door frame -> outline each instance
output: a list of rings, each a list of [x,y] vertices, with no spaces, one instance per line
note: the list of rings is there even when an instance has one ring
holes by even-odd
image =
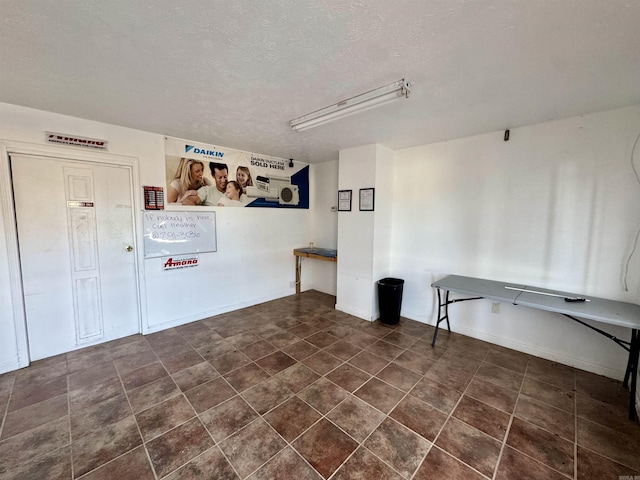
[[[141,277],[145,274],[140,270],[144,263],[140,247],[143,243],[139,226],[140,196],[136,194],[136,186],[140,184],[139,177],[139,160],[135,157],[83,150],[54,145],[45,145],[0,139],[0,207],[3,215],[7,252],[13,319],[16,336],[15,340],[17,355],[15,369],[26,367],[30,364],[27,330],[27,321],[24,303],[24,293],[22,280],[15,206],[13,196],[13,186],[10,169],[10,155],[17,154],[41,156],[89,164],[101,164],[109,166],[120,166],[129,167],[131,174],[132,218],[134,247],[136,254],[134,260],[137,303],[138,333],[142,332],[143,319],[146,315],[145,302],[142,301],[143,295]]]

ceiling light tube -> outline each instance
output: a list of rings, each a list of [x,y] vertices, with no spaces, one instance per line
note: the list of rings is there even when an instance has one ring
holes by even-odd
[[[409,97],[411,84],[403,78],[395,82],[371,91],[342,101],[336,104],[299,117],[290,121],[289,124],[291,129],[297,132],[302,131],[342,118],[361,112],[396,99],[405,98]]]

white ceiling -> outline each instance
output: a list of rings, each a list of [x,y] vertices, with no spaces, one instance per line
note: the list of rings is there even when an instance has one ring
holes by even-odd
[[[0,0],[0,101],[253,152],[315,163],[337,158],[338,149],[377,142],[394,149],[510,128],[640,103],[640,0],[313,0],[132,0]],[[294,133],[288,128],[288,120],[405,77],[413,84],[411,97],[304,132]]]

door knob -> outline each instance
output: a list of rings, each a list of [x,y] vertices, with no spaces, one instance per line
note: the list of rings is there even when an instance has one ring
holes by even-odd
[[[133,251],[133,246],[129,245],[126,247],[126,251],[130,252]]]

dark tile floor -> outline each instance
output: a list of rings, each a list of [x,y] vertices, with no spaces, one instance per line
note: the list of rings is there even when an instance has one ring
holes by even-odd
[[[623,475],[640,475],[640,427],[627,419],[627,393],[618,382],[463,336],[442,332],[435,350],[430,344],[433,327],[404,319],[396,327],[368,323],[334,310],[335,298],[312,291],[145,336],[138,335],[40,361],[27,368],[0,376],[0,479],[238,479],[488,479],[616,479]]]

